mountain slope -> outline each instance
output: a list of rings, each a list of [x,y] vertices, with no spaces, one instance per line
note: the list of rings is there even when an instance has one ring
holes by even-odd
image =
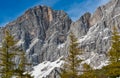
[[[17,45],[22,47],[26,53],[29,60],[30,61],[35,65],[46,60],[51,61],[53,61],[58,58],[62,55],[57,47],[59,45],[65,42],[66,40],[67,34],[68,36],[68,32],[70,28],[70,26],[72,21],[71,20],[65,12],[63,11],[52,10],[52,9],[46,6],[37,6],[28,10],[21,16],[14,21],[8,24],[4,27],[2,33],[5,29],[9,29],[11,33],[15,36],[15,39],[19,41],[17,44]],[[1,37],[0,39],[1,41]]]
[[[88,23],[84,23],[83,25],[76,25],[78,24],[82,21],[80,20],[76,21],[78,22],[73,23],[73,26],[71,26],[71,30],[76,32],[83,33],[83,31],[84,29],[88,29],[89,27],[89,29],[86,34],[82,35],[77,35],[79,34],[75,35],[78,37],[80,45],[84,50],[85,48],[85,53],[83,55],[83,59],[86,60],[90,58],[91,58],[90,62],[88,63],[92,64],[90,65],[96,68],[100,66],[104,61],[105,63],[105,59],[106,61],[107,59],[106,55],[111,45],[111,34],[113,33],[111,33],[113,26],[116,26],[118,29],[119,31],[120,23],[120,1],[118,0],[111,0],[110,2],[105,5],[102,6],[97,9],[93,15],[88,19]],[[85,28],[81,30],[80,29],[79,31],[77,26],[81,27]],[[94,57],[91,56],[95,55],[94,56]],[[75,28],[76,26],[76,30]],[[86,17],[86,14],[85,15]],[[89,14],[88,15],[89,17]],[[75,30],[72,30],[73,29]]]
[[[107,58],[106,55],[111,45],[111,33],[113,26],[116,26],[120,31],[120,0],[111,0],[110,2],[105,5],[98,7],[94,14],[86,13],[82,16],[76,22],[72,22],[71,20],[65,12],[63,11],[52,10],[51,8],[44,6],[37,6],[28,10],[20,17],[14,21],[8,24],[0,30],[0,37],[1,35],[0,41],[0,43],[4,34],[3,33],[5,29],[9,29],[11,32],[19,42],[18,41],[17,45],[22,47],[26,52],[26,56],[27,56],[30,62],[32,62],[33,65],[37,65],[45,61],[49,61],[53,62],[62,56],[66,56],[68,52],[69,40],[69,32],[73,32],[79,40],[78,42],[80,43],[79,47],[83,48],[85,50],[83,55],[80,57],[86,61],[83,62],[86,62],[96,69],[100,68],[105,65],[106,65],[105,62],[107,62]],[[50,76],[55,74],[55,73],[54,69],[47,77],[48,78],[57,78],[57,76],[54,77]]]

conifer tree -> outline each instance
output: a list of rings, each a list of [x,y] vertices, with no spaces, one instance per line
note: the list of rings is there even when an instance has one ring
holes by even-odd
[[[25,56],[25,52],[20,48],[16,46],[17,41],[15,41],[13,36],[12,36],[8,30],[5,31],[5,36],[3,40],[2,47],[0,49],[0,68],[1,66],[0,71],[0,77],[3,78],[11,78],[15,76],[17,76],[19,78],[33,78],[28,74],[22,74],[26,72],[25,68],[27,67],[25,66],[29,66],[31,65],[27,63]],[[20,61],[20,63],[18,64],[16,64],[15,59],[17,57],[19,57]]]
[[[27,62],[27,60],[25,56],[25,52],[23,50],[19,50],[20,54],[19,53],[20,59],[20,61],[18,65],[18,68],[16,68],[15,72],[18,74],[19,78],[24,78],[22,77],[27,78],[34,78],[29,74],[29,70],[28,72],[27,67],[30,67],[31,65],[31,64]]]
[[[2,43],[2,47],[0,49],[0,68],[1,66],[0,70],[0,74],[2,78],[11,78],[12,77],[14,73],[13,74],[14,70],[13,72],[15,64],[13,61],[14,56],[15,54],[12,50],[13,46],[17,43],[14,41],[14,37],[10,35],[9,31],[5,31],[5,37]]]
[[[107,66],[103,68],[106,70],[106,75],[111,78],[115,78],[120,76],[120,34],[115,26],[113,29],[112,41],[112,45],[108,55],[109,55],[110,59],[109,58],[110,64]]]
[[[82,50],[79,50],[81,49],[77,46],[80,45],[76,42],[78,41],[76,37],[75,37],[73,33],[70,34],[70,39],[69,52],[67,58],[65,60],[64,67],[63,65],[61,77],[64,78],[79,78],[79,72],[78,67],[80,66],[81,60],[80,61],[79,56],[82,52]]]
[[[84,73],[80,75],[80,78],[109,78],[104,74],[105,72],[105,70],[103,69],[94,69],[91,67],[89,67],[91,66],[85,63],[84,65],[83,63],[83,68],[82,73]]]
[[[95,70],[90,67],[90,65],[89,65],[85,63],[84,65],[83,63],[83,72],[82,70],[83,74],[80,75],[80,78],[98,78],[96,75]]]

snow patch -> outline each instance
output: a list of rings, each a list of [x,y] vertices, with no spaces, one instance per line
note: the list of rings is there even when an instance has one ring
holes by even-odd
[[[79,38],[78,43],[82,43],[81,42],[89,40],[93,37],[94,37],[94,33],[97,32],[98,28],[99,30],[99,25],[98,27],[96,23],[95,25],[91,27],[86,35]]]
[[[111,19],[114,19],[119,16],[120,16],[120,14],[116,15]]]
[[[106,40],[110,37],[104,37],[103,40]]]
[[[22,46],[20,45],[24,44],[24,40],[21,39],[21,41],[20,39],[16,45],[17,46]]]
[[[102,69],[102,67],[107,66],[109,63],[109,61],[107,60],[103,61],[100,62],[102,63],[98,66],[93,68],[96,69]]]
[[[88,59],[84,61],[80,64],[82,64],[87,63],[85,64],[90,64],[91,60],[92,59]]]
[[[81,65],[82,64],[86,63],[86,64],[90,65],[91,61],[97,56],[98,56],[98,54],[93,52],[91,52],[91,54],[89,58],[84,60],[85,61],[82,61]],[[108,65],[109,63],[109,61],[107,60],[103,60],[105,61],[101,61],[99,66],[91,66],[95,69],[101,69],[103,67]]]
[[[61,44],[59,44],[57,48],[60,49],[64,47],[65,45],[65,43]]]
[[[60,57],[59,59],[53,62],[47,61],[44,62],[39,64],[40,65],[38,65],[32,68],[35,69],[31,72],[32,74],[31,75],[35,77],[33,78],[42,78],[48,76],[57,66],[58,68],[64,63],[61,59],[64,57]]]
[[[109,31],[111,30],[109,28],[105,28],[104,31],[104,32]]]
[[[80,43],[88,39],[88,41],[91,37],[87,35],[85,35],[85,36],[79,39],[78,42]]]
[[[40,39],[36,38],[34,40],[33,38],[31,45],[30,43],[29,49],[26,50],[26,52],[29,52],[32,48],[39,40]]]
[[[93,58],[97,55],[95,54],[97,53],[91,52],[91,54],[89,58],[84,60],[81,64],[85,64],[83,63],[89,64],[92,62],[90,61],[94,59]]]
[[[120,58],[118,59],[119,61],[120,59]]]

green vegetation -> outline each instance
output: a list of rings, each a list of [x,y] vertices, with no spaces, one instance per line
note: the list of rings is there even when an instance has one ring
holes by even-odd
[[[22,74],[26,71],[25,69],[26,65],[31,65],[29,64],[24,60],[26,60],[25,56],[25,52],[20,48],[16,46],[17,41],[15,41],[13,36],[12,36],[8,30],[7,31],[6,29],[5,34],[2,44],[2,47],[0,49],[0,68],[1,66],[0,71],[0,77],[3,78],[11,78],[15,76],[17,76],[19,78],[33,78],[28,74]],[[16,57],[19,57],[19,61],[20,60],[18,64],[17,65],[15,61]]]
[[[83,61],[78,58],[78,57],[83,51],[78,48],[77,38],[74,38],[76,37],[72,34],[74,33],[71,33],[70,38],[71,42],[70,43],[68,56],[65,60],[65,63],[62,70],[63,71],[61,75],[62,78],[113,78],[120,77],[120,34],[117,29],[117,28],[114,27],[113,30],[112,41],[112,45],[108,53],[109,61],[109,65],[106,66],[101,69],[95,69],[97,70],[92,69],[89,65],[85,64],[83,64],[83,68],[81,71],[81,69],[79,70],[77,69],[80,64]],[[82,73],[80,76],[79,73]]]
[[[108,55],[110,57],[109,62],[110,60],[110,64],[107,66],[103,68],[106,70],[106,75],[111,78],[115,78],[120,76],[120,34],[117,29],[117,28],[114,27],[113,32],[112,41],[112,45]]]
[[[67,58],[65,59],[65,63],[63,67],[63,71],[61,75],[62,78],[79,78],[79,74],[78,71],[79,73],[78,67],[79,67],[82,60],[79,59],[79,55],[82,53],[82,49],[81,51],[79,47],[78,49],[77,37],[76,39],[75,37],[72,32],[70,35],[70,41],[69,52]]]
[[[73,33],[70,34],[70,42],[68,55],[64,60],[65,62],[62,69],[61,78],[115,78],[120,76],[120,35],[116,28],[114,27],[113,31],[112,40],[112,45],[108,53],[109,61],[110,62],[109,65],[106,66],[101,69],[97,70],[95,70],[88,65],[87,64],[83,64],[83,69],[78,69],[79,66],[82,61],[79,57],[83,52],[84,51],[77,46],[80,45],[76,42],[78,41],[76,37],[75,37]],[[16,46],[17,41],[15,41],[13,36],[8,32],[10,31],[5,31],[5,35],[2,43],[2,47],[0,49],[0,77],[3,78],[13,78],[11,77],[16,76],[18,78],[34,78],[30,76],[29,73],[26,68],[32,65],[29,63],[27,63],[27,60],[25,56],[25,52],[20,48]],[[16,57],[19,58],[19,63],[16,63],[15,61]],[[23,74],[24,73],[26,74]],[[83,74],[80,74],[81,73]]]
[[[83,64],[83,72],[82,70],[83,74],[79,76],[81,77],[79,78],[97,78],[96,75],[95,71],[87,64],[85,64],[87,63]]]

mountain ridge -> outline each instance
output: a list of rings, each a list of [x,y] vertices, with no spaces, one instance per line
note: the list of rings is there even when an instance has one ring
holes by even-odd
[[[5,29],[9,29],[11,33],[15,38],[17,40],[19,40],[20,41],[16,44],[19,46],[24,49],[25,52],[26,50],[26,55],[29,60],[33,65],[34,66],[45,61],[49,61],[53,62],[57,59],[62,56],[67,56],[68,52],[69,40],[69,33],[72,32],[73,32],[78,39],[79,47],[83,49],[84,49],[84,54],[80,57],[86,62],[92,66],[94,68],[100,68],[106,64],[104,64],[107,60],[107,53],[111,45],[111,40],[112,30],[113,26],[116,26],[120,32],[120,13],[120,0],[111,0],[110,2],[105,5],[98,7],[94,14],[86,13],[82,16],[75,22],[73,22],[69,16],[63,11],[52,10],[51,8],[44,6],[37,6],[34,8],[28,10],[20,17],[15,21],[12,22],[8,24],[0,30],[0,36],[3,37],[4,35],[3,33]],[[53,78],[51,75],[55,75],[55,72],[54,72],[47,77],[48,78]],[[0,38],[0,43],[2,42],[2,38]],[[56,75],[55,78],[58,78]]]

